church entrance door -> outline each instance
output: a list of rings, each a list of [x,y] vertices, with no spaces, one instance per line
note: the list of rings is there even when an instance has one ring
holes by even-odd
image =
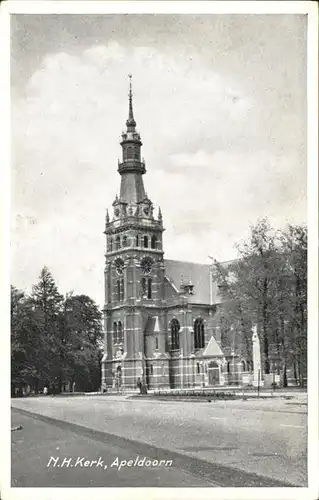
[[[218,364],[215,362],[210,362],[208,368],[208,378],[209,386],[219,385],[220,383],[220,373]]]

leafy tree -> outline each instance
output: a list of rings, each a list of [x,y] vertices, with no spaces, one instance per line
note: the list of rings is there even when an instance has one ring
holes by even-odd
[[[298,367],[299,380],[301,385],[306,368],[306,356],[307,276],[307,236],[305,227],[292,226],[278,234],[271,227],[266,219],[261,219],[251,230],[250,238],[237,247],[239,258],[225,265],[215,262],[214,269],[215,280],[219,283],[219,291],[222,303],[220,316],[222,339],[222,344],[241,350],[249,358],[251,354],[251,329],[253,324],[258,324],[261,342],[264,373],[270,373],[270,357],[280,357],[285,370],[287,364],[294,360]]]
[[[285,316],[284,333],[282,336],[285,360],[290,357],[294,363],[295,371],[295,377],[303,387],[307,369],[307,230],[305,226],[295,226],[289,225],[287,230],[281,232],[281,250],[285,264],[285,275],[289,284],[288,291],[290,292],[285,294]]]
[[[41,373],[37,369],[36,359],[38,358],[42,347],[39,338],[39,332],[35,314],[33,304],[29,297],[23,292],[11,286],[11,379],[12,393],[17,387],[21,391],[23,386],[27,385],[34,386],[41,377]]]
[[[63,322],[64,326],[63,331],[63,350],[64,356],[68,369],[68,376],[71,383],[75,382],[77,388],[86,391],[98,389],[100,385],[100,371],[101,351],[100,347],[102,338],[101,312],[93,300],[86,295],[78,295],[68,294],[65,300]]]
[[[12,389],[28,384],[37,391],[47,384],[51,390],[60,392],[65,383],[70,382],[72,387],[74,381],[78,390],[91,391],[100,387],[100,371],[102,335],[101,312],[93,300],[86,295],[75,295],[68,293],[65,297],[59,293],[57,286],[49,270],[45,266],[41,272],[37,283],[33,287],[31,297],[14,287],[11,288],[11,311]]]

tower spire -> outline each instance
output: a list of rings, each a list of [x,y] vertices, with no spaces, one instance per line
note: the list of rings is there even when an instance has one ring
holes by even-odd
[[[128,119],[126,123],[128,130],[131,128],[135,128],[136,127],[136,123],[134,119],[133,111],[133,107],[132,98],[133,97],[132,90],[132,76],[130,73],[129,76],[129,115]]]

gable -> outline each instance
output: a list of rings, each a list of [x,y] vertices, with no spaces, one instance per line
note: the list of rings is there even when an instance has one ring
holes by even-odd
[[[224,355],[220,347],[214,337],[215,336],[212,336],[207,346],[204,350],[203,352],[203,356],[224,356]]]

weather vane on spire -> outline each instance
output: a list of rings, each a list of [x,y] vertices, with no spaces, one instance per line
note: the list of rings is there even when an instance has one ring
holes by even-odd
[[[130,125],[134,127],[136,126],[136,122],[135,122],[133,114],[132,95],[132,74],[128,74],[129,80],[130,78],[129,91],[129,117],[127,123],[128,127]]]

